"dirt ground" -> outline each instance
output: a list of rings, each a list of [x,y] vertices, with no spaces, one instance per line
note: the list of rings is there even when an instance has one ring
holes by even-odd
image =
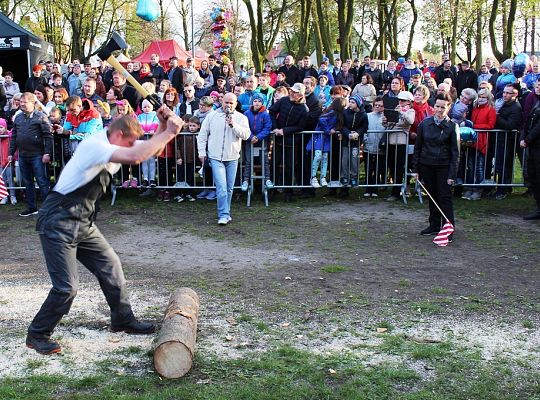
[[[279,341],[316,352],[347,350],[359,343],[376,343],[381,340],[375,328],[389,325],[395,333],[433,340],[454,339],[464,346],[480,350],[485,361],[500,356],[526,360],[540,367],[540,290],[540,224],[522,221],[520,216],[533,201],[516,198],[503,203],[456,201],[457,221],[456,241],[446,248],[438,248],[417,233],[426,226],[427,209],[414,202],[407,206],[372,200],[321,198],[289,204],[274,201],[268,209],[257,201],[251,209],[240,203],[233,203],[233,223],[222,228],[216,225],[215,204],[207,201],[191,203],[158,203],[122,195],[114,207],[105,205],[97,223],[122,259],[135,314],[159,323],[170,293],[175,287],[190,286],[202,297],[197,353],[222,357],[241,357],[252,352],[261,352]],[[95,279],[81,267],[81,287],[72,309],[54,334],[63,346],[63,355],[45,358],[24,347],[25,330],[50,288],[34,220],[17,217],[22,207],[0,207],[1,248],[0,269],[0,377],[18,377],[39,373],[58,373],[74,376],[90,375],[109,361],[112,353],[120,361],[113,366],[118,374],[144,374],[152,370],[151,358],[144,354],[151,349],[153,338],[110,333],[108,309]],[[377,353],[366,353],[366,364],[373,365],[383,361]],[[423,377],[429,378],[429,369],[417,366]]]

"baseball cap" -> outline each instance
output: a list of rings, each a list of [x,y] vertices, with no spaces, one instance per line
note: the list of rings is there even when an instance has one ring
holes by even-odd
[[[296,83],[289,89],[297,93],[299,93],[303,95],[305,95],[305,86],[301,83]]]
[[[410,92],[406,91],[402,91],[397,95],[398,100],[414,101],[414,97],[413,96]]]

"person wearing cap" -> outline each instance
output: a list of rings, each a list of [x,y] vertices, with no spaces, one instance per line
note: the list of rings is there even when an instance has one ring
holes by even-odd
[[[290,89],[289,96],[285,96],[271,106],[269,110],[272,121],[272,133],[276,135],[275,144],[275,152],[276,168],[283,159],[282,171],[277,171],[277,176],[274,177],[276,181],[285,186],[284,193],[284,199],[287,203],[293,200],[293,191],[291,187],[293,183],[293,175],[297,184],[301,184],[301,175],[302,171],[301,166],[295,166],[292,160],[300,160],[303,152],[302,145],[302,138],[298,133],[303,131],[308,118],[308,108],[305,103],[305,86],[301,83],[296,83]]]
[[[183,89],[183,73],[182,69],[178,66],[178,59],[175,55],[169,58],[169,69],[167,73],[167,78],[171,83],[172,87],[174,87],[177,91],[177,92],[181,93]]]
[[[282,72],[285,76],[285,81],[289,86],[293,86],[296,83],[302,82],[304,75],[295,64],[294,59],[291,55],[287,55],[284,60],[284,64],[278,69],[278,73]]]
[[[407,91],[401,91],[397,96],[399,103],[395,110],[398,111],[397,122],[390,122],[384,115],[382,121],[387,130],[392,130],[387,135],[387,163],[389,167],[389,174],[392,178],[393,184],[398,185],[403,184],[405,163],[407,155],[407,148],[410,128],[415,119],[415,112],[412,104],[414,100],[413,95]],[[390,196],[387,197],[386,201],[397,201],[400,197],[401,186],[393,186]]]
[[[495,100],[503,98],[503,92],[506,85],[514,83],[517,80],[512,71],[514,61],[511,59],[507,59],[501,64],[494,88]]]
[[[213,112],[210,117],[204,119],[197,140],[198,154],[202,165],[208,159],[211,167],[217,194],[218,225],[227,225],[232,219],[230,210],[234,185],[240,154],[242,140],[247,140],[251,134],[247,117],[239,112],[235,111],[237,99],[233,93],[227,93],[223,98],[223,107]]]
[[[159,55],[155,54],[151,54],[150,70],[150,74],[155,80],[155,85],[158,86],[163,79],[167,79],[167,75],[165,73],[164,68],[160,65],[159,60],[160,60]]]
[[[321,63],[318,73],[319,73],[319,79],[322,75],[327,77],[327,82],[329,86],[333,86],[335,85],[335,81],[334,77],[332,73],[329,69],[328,62],[323,60]]]
[[[461,64],[461,69],[458,73],[456,77],[455,84],[456,89],[458,93],[461,93],[463,89],[469,88],[474,90],[478,90],[478,76],[475,71],[472,70],[468,61],[463,61]]]
[[[215,85],[213,86],[209,89],[209,93],[216,91],[219,94],[224,94],[227,92],[226,85],[226,79],[223,75],[219,75],[216,80]]]
[[[248,120],[251,134],[245,147],[244,156],[245,163],[243,171],[243,182],[241,186],[242,191],[248,191],[251,176],[252,146],[261,148],[260,160],[262,160],[264,177],[263,181],[266,188],[269,189],[273,188],[273,183],[271,179],[271,175],[268,154],[268,137],[272,129],[272,120],[264,104],[266,100],[260,93],[254,93],[251,98],[251,106],[244,113]]]
[[[193,65],[193,60],[190,56],[186,60],[186,67],[183,68],[183,79],[184,85],[188,84],[190,85],[194,85],[195,81],[195,79],[199,76],[198,72]]]
[[[42,65],[37,64],[32,67],[32,76],[28,78],[23,89],[25,92],[29,92],[33,93],[39,85],[43,86],[47,86],[47,81],[42,75]]]

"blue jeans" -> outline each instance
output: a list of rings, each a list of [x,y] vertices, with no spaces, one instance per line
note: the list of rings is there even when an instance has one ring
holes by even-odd
[[[37,209],[34,188],[34,178],[35,178],[39,187],[42,201],[45,200],[50,188],[50,181],[47,175],[46,167],[42,160],[42,155],[36,156],[19,156],[19,165],[23,184],[26,188],[26,201],[29,209]]]
[[[238,160],[226,161],[221,161],[210,158],[210,162],[212,169],[214,181],[216,188],[218,218],[230,217],[230,209],[234,184],[238,165]]]

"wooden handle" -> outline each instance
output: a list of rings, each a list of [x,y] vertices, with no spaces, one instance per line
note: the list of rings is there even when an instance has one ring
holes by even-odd
[[[124,76],[128,82],[130,82],[135,89],[140,93],[143,98],[149,97],[150,95],[146,89],[125,69],[113,55],[108,57],[107,61],[113,68]]]

